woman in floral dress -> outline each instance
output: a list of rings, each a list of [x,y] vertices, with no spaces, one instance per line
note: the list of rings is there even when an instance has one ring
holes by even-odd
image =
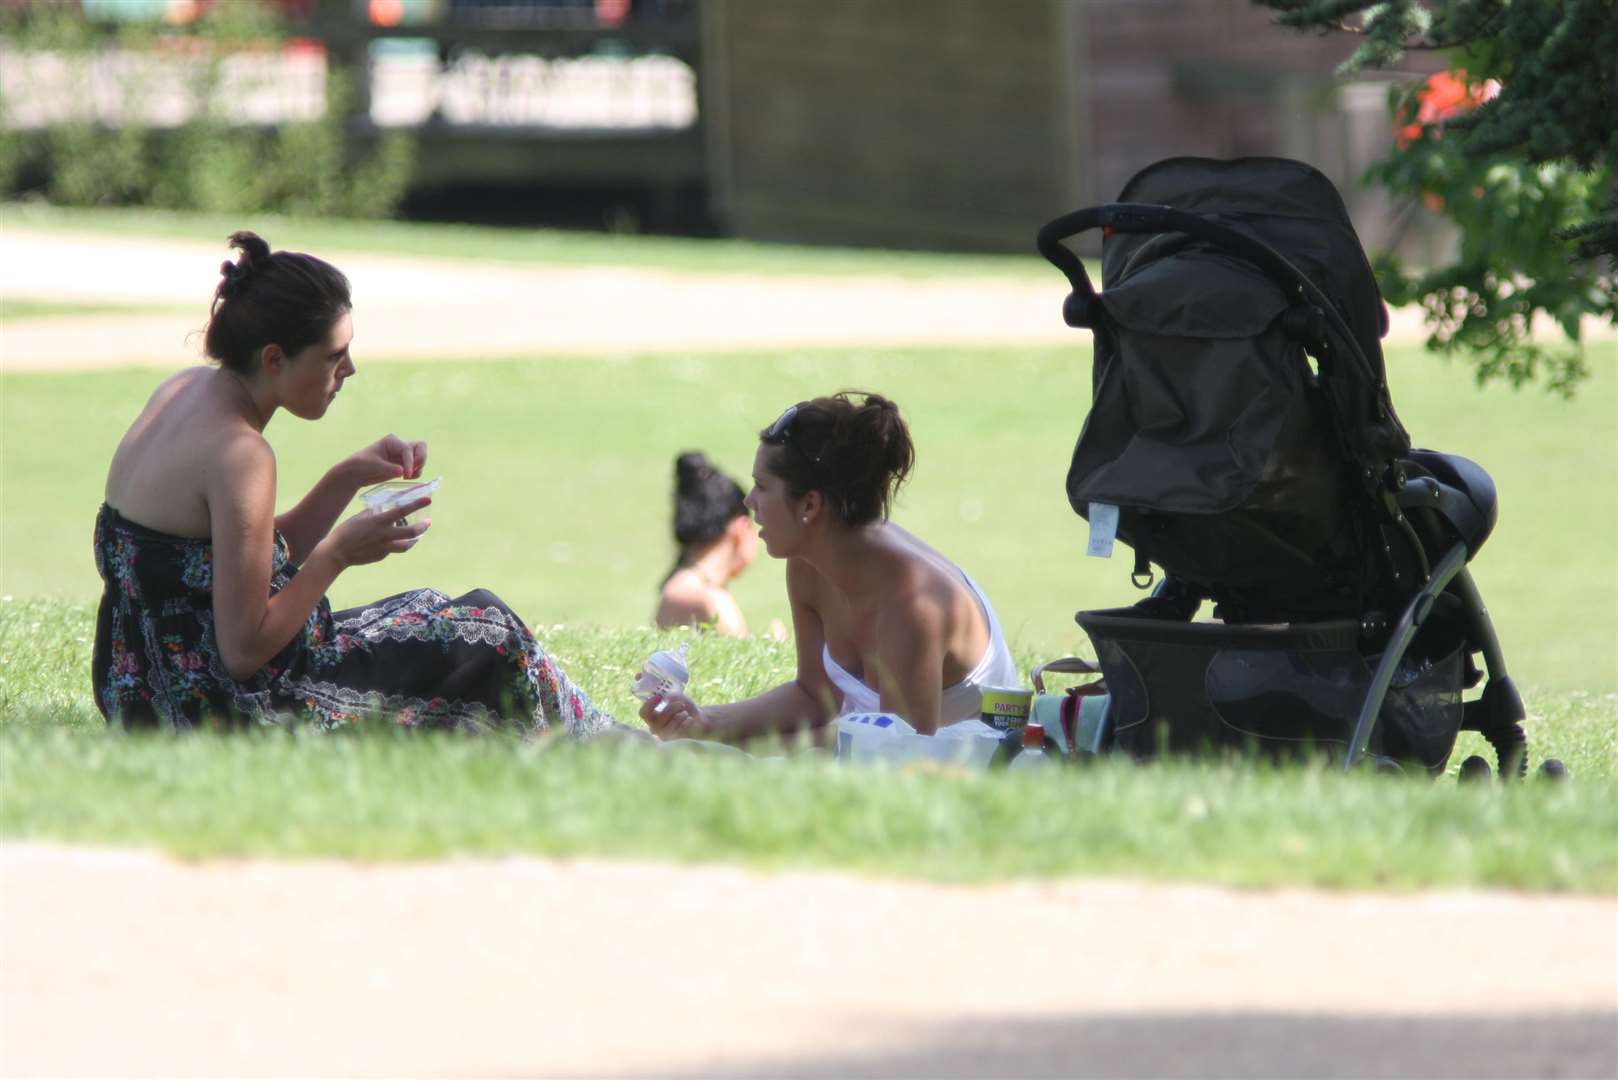
[[[594,706],[538,645],[522,620],[488,591],[452,599],[431,589],[408,593],[334,614],[324,594],[342,570],[409,551],[432,522],[408,519],[431,503],[426,496],[386,513],[363,512],[336,523],[359,489],[386,480],[421,476],[427,445],[389,435],[339,461],[295,507],[276,515],[276,462],[263,430],[278,410],[318,421],[356,369],[348,349],[353,334],[348,281],[334,266],[304,253],[274,252],[253,232],[229,237],[240,257],[222,266],[204,347],[218,367],[189,368],[161,383],[114,453],[95,530],[96,565],[104,581],[92,670],[96,703],[108,720],[129,727],[312,723],[325,729],[377,714],[407,725],[479,730],[494,727],[586,737],[620,727]]]

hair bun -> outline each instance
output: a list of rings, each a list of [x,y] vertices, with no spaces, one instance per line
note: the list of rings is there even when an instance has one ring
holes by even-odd
[[[248,230],[233,232],[227,240],[227,246],[237,250],[241,253],[240,265],[246,270],[258,269],[271,258],[271,250],[267,242],[257,234]]]
[[[676,488],[674,499],[674,530],[676,542],[681,546],[683,560],[692,546],[718,537],[733,519],[746,514],[745,495],[738,483],[712,465],[703,452],[687,451],[677,456],[675,464]]]
[[[699,485],[713,470],[705,455],[701,452],[689,451],[678,455],[675,464],[676,483],[680,490],[689,490]]]
[[[269,264],[271,252],[267,242],[251,231],[239,231],[229,235],[228,245],[241,253],[236,262],[226,260],[221,265],[222,280],[217,289],[217,297],[224,299],[231,299],[238,295],[253,276]]]
[[[839,519],[847,526],[861,525],[886,517],[895,493],[914,466],[914,447],[897,404],[883,395],[857,390],[845,390],[799,404],[790,432],[793,451],[787,452],[786,439],[769,427],[759,433],[762,441],[775,445],[770,469],[786,481],[789,492],[797,496],[816,489],[828,496]]]
[[[327,336],[341,315],[351,308],[351,290],[346,276],[325,261],[304,253],[284,251],[272,252],[267,242],[255,233],[246,230],[230,233],[227,244],[240,253],[235,259],[221,263],[204,338],[204,354],[233,371],[247,376],[258,369],[263,346],[275,343],[291,356]]]

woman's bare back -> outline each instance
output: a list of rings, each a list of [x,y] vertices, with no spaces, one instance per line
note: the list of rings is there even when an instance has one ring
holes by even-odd
[[[876,528],[884,570],[878,587],[860,598],[859,609],[830,581],[822,578],[813,598],[832,657],[857,678],[864,678],[867,654],[876,646],[872,636],[877,614],[893,606],[914,603],[917,596],[926,595],[944,614],[944,685],[952,685],[974,668],[991,641],[985,612],[956,564],[908,531],[889,520]]]
[[[223,370],[198,367],[182,371],[160,384],[123,438],[113,456],[106,483],[105,501],[127,519],[163,533],[190,538],[209,538],[211,531],[209,507],[205,494],[208,473],[219,464],[225,444],[240,438],[262,438],[242,415],[246,394],[225,382],[234,378]]]

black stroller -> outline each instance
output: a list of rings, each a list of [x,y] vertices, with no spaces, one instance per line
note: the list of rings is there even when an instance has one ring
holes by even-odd
[[[1485,471],[1464,458],[1414,448],[1392,406],[1379,342],[1387,327],[1387,312],[1339,194],[1318,170],[1291,160],[1175,158],[1137,173],[1113,203],[1064,215],[1039,231],[1038,248],[1071,282],[1064,319],[1094,333],[1093,402],[1073,455],[1066,491],[1074,510],[1089,521],[1091,554],[1109,553],[1114,535],[1133,549],[1135,585],[1150,588],[1155,562],[1165,574],[1151,595],[1131,608],[1079,612],[1113,698],[1107,715],[1112,748],[1137,756],[1238,746],[1284,755],[1311,748],[1340,753],[1345,769],[1368,757],[1380,766],[1444,771],[1459,730],[1480,731],[1493,747],[1503,779],[1526,773],[1525,714],[1480,595],[1466,568],[1496,523],[1496,490]],[[1101,293],[1065,241],[1097,227],[1103,231]],[[1479,683],[1478,651],[1489,676],[1477,700],[1463,701],[1463,690]],[[1204,600],[1212,600],[1215,622],[1192,621]],[[1487,762],[1469,758],[1462,774],[1488,773]]]

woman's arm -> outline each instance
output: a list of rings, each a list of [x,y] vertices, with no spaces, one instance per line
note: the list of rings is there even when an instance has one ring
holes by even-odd
[[[896,713],[908,721],[918,734],[935,735],[940,725],[946,624],[943,609],[924,597],[893,604],[879,615],[874,634],[874,673],[883,711]]]
[[[797,673],[794,679],[755,697],[731,704],[702,707],[682,695],[669,698],[662,713],[656,712],[656,700],[641,709],[641,716],[661,738],[684,737],[714,739],[733,743],[768,735],[791,735],[825,726],[837,713],[841,699],[827,676],[820,656],[825,637],[820,617],[813,603],[816,571],[792,558],[787,564],[787,583],[795,633]]]
[[[722,635],[737,638],[745,638],[749,636],[749,628],[740,607],[728,590],[720,589],[715,603],[713,616],[716,632]]]
[[[287,538],[293,563],[301,566],[320,541],[324,538],[360,488],[391,479],[419,477],[428,455],[425,441],[411,442],[391,434],[336,463],[314,486],[298,504],[275,519],[275,526]]]
[[[349,461],[345,460],[332,467],[296,505],[274,519],[274,527],[285,534],[293,563],[302,566],[320,540],[328,534],[342,511],[353,499],[361,484],[350,476]]]
[[[248,679],[296,636],[334,579],[349,565],[376,561],[390,553],[407,550],[431,523],[427,520],[404,528],[366,513],[356,515],[318,542],[294,578],[273,597],[268,594],[274,549],[276,460],[267,442],[256,433],[235,438],[223,451],[205,479],[212,541],[213,607],[216,640],[227,671],[236,680]],[[399,510],[407,514],[428,504],[425,499]]]

